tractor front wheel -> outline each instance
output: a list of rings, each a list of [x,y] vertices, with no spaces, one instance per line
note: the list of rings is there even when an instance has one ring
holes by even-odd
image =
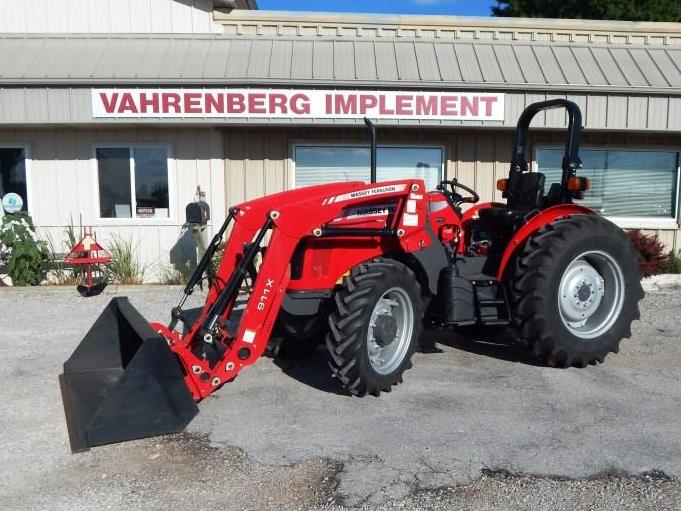
[[[556,367],[583,367],[588,364],[602,362],[608,353],[618,351],[620,341],[631,336],[631,322],[639,317],[638,303],[643,296],[640,280],[640,272],[635,249],[624,232],[612,223],[599,216],[580,215],[556,221],[545,226],[529,239],[518,259],[512,286],[514,320],[522,338],[526,341],[535,356],[548,365]]]
[[[422,328],[423,305],[420,286],[413,272],[406,266],[397,261],[389,259],[378,259],[357,266],[345,280],[343,287],[335,294],[335,308],[329,318],[330,330],[326,339],[330,365],[335,376],[349,393],[358,396],[369,394],[377,396],[383,391],[390,391],[392,386],[401,382],[403,373],[411,367],[411,357],[416,347]]]

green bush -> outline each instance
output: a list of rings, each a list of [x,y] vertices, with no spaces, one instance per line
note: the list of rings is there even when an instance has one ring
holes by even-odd
[[[127,285],[137,285],[143,283],[146,269],[146,265],[142,264],[137,256],[137,249],[129,238],[127,240],[117,236],[113,236],[111,241],[106,248],[112,258],[112,261],[103,266],[103,273],[107,282],[114,284]]]
[[[8,273],[14,286],[31,286],[38,285],[45,277],[45,264],[48,258],[47,243],[38,239],[31,217],[26,212],[16,212],[18,213],[6,214],[2,219],[2,224],[0,228],[0,252],[3,259],[7,260]]]
[[[219,267],[222,260],[224,256],[225,250],[225,243],[221,243],[213,255],[211,262],[212,269],[214,274],[217,273]]]
[[[668,259],[668,263],[667,272],[675,274],[681,274],[681,251],[675,252],[672,250],[669,254]]]

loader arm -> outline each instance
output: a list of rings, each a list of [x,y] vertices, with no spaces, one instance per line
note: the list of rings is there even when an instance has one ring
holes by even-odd
[[[291,279],[291,259],[299,245],[314,256],[324,253],[324,237],[341,247],[334,251],[336,261],[331,279],[297,278],[298,284],[317,286],[322,282],[327,291],[333,290],[340,275],[349,271],[357,262],[394,252],[415,252],[429,248],[433,242],[426,230],[426,196],[422,180],[404,180],[373,184],[354,182],[315,186],[281,193],[243,203],[229,210],[228,218],[219,229],[187,286],[178,305],[172,309],[170,325],[147,323],[125,297],[114,297],[65,363],[60,382],[71,447],[74,452],[111,443],[182,431],[198,412],[196,403],[235,377],[245,367],[255,362],[265,349]],[[206,275],[212,283],[198,319],[189,323],[182,309],[188,297]],[[224,253],[216,272],[210,271],[211,253],[215,252],[231,226]],[[242,285],[248,275],[253,281],[250,291],[244,292]],[[238,318],[237,300],[245,297],[245,306]],[[175,327],[181,320],[184,326],[182,335]],[[317,245],[308,247],[309,240],[320,240]],[[259,255],[263,261],[256,265]]]
[[[302,239],[327,237],[348,238],[391,239],[406,253],[428,248],[433,241],[424,228],[426,220],[426,199],[423,180],[401,180],[372,185],[355,182],[302,189],[248,202],[235,207],[234,224],[221,261],[201,313],[184,336],[172,329],[157,323],[151,326],[163,336],[183,366],[186,384],[195,400],[200,400],[234,377],[246,366],[255,362],[265,350],[290,280],[290,263],[295,250]],[[346,211],[377,202],[393,200],[397,204],[394,213],[383,218],[360,217],[344,224],[338,222]],[[234,313],[242,283],[258,254],[262,254],[262,259],[240,318],[236,331],[230,331],[228,322]]]

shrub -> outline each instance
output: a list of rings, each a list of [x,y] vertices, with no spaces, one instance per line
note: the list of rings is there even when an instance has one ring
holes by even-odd
[[[137,256],[137,249],[129,238],[127,240],[117,236],[113,236],[111,241],[106,248],[113,259],[102,268],[106,281],[113,284],[128,285],[137,285],[143,283],[146,269],[146,265],[142,264]]]
[[[47,244],[43,241],[38,239],[31,217],[26,212],[16,212],[18,213],[6,214],[2,219],[2,224],[0,228],[0,252],[3,259],[7,260],[7,270],[14,286],[31,286],[40,284],[45,274],[45,266],[48,256]]]
[[[225,250],[225,243],[221,243],[213,255],[211,262],[212,270],[213,268],[213,273],[217,273],[217,271],[223,258]]]
[[[646,234],[639,230],[631,230],[627,233],[639,253],[639,263],[643,273],[646,277],[666,272],[669,260],[666,250],[656,234]]]
[[[672,249],[669,254],[668,259],[667,273],[681,274],[681,250],[675,253]]]

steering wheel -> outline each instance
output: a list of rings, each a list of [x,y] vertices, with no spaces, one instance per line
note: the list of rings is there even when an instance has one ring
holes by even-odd
[[[458,182],[455,178],[451,180],[444,180],[435,188],[443,194],[454,208],[458,208],[462,204],[468,203],[473,204],[479,202],[480,198],[478,194],[472,189]],[[459,188],[470,194],[470,196],[464,197],[454,189]]]

